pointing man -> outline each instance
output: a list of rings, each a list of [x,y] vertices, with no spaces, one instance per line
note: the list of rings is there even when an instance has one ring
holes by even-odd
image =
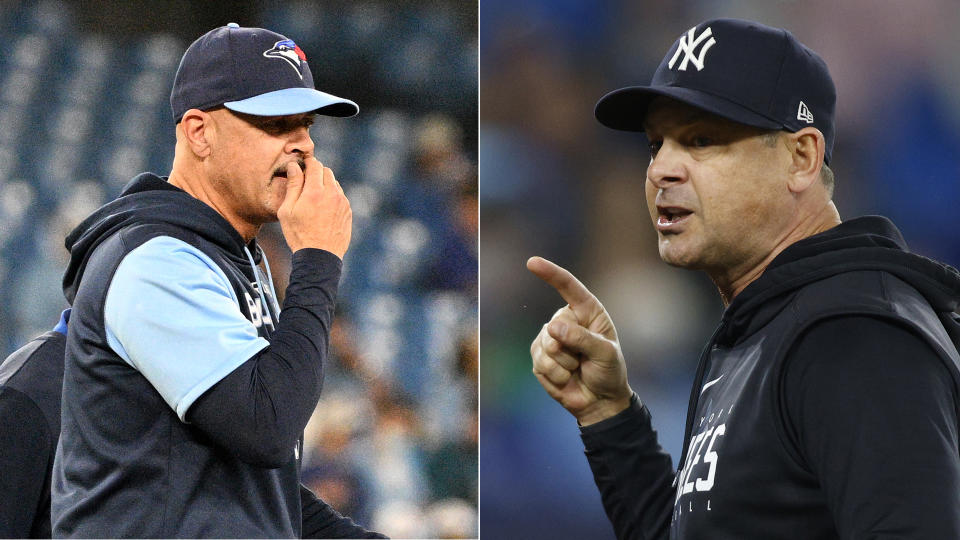
[[[646,176],[646,203],[657,232],[660,256],[668,265],[705,271],[717,287],[727,309],[700,360],[688,412],[683,456],[676,471],[650,426],[650,413],[630,387],[616,330],[602,304],[569,272],[542,258],[530,258],[527,268],[555,288],[566,302],[532,342],[533,372],[547,392],[578,419],[587,455],[607,513],[619,538],[737,539],[940,538],[960,538],[960,453],[958,449],[960,274],[953,268],[908,252],[903,238],[889,219],[873,216],[842,221],[832,199],[834,177],[829,167],[834,147],[835,89],[824,61],[787,32],[748,21],[721,19],[700,23],[671,46],[648,86],[624,88],[602,97],[595,110],[599,122],[614,129],[646,132],[652,153]]]

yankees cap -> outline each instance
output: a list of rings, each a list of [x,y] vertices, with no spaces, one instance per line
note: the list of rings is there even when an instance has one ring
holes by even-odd
[[[649,103],[657,96],[666,96],[736,122],[765,129],[795,132],[807,126],[817,127],[825,137],[825,162],[829,163],[834,145],[836,89],[825,62],[786,30],[766,26],[755,22],[735,19],[714,19],[700,23],[682,35],[672,46],[658,67],[649,86],[632,86],[612,91],[601,98],[595,107],[595,116],[604,125],[614,129],[641,132]]]
[[[206,33],[191,44],[183,55],[175,77],[170,99],[174,120],[179,123],[186,111],[192,109],[206,110],[222,105],[233,111],[260,116],[278,116],[312,112],[328,116],[347,117],[357,114],[360,110],[354,102],[315,89],[314,80],[303,52],[291,39],[266,29],[241,27],[234,22]]]

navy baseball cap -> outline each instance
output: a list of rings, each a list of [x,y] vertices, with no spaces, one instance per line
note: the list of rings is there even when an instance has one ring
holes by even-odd
[[[682,35],[672,46],[658,67],[649,86],[635,86],[618,89],[601,98],[595,108],[596,118],[604,125],[614,129],[641,132],[649,103],[657,96],[665,96],[739,123],[766,129],[795,132],[807,126],[817,127],[825,137],[825,161],[829,164],[835,140],[835,117],[836,89],[825,62],[786,30],[766,26],[755,22],[735,19],[714,19],[700,23]]]
[[[291,39],[266,29],[240,27],[234,22],[206,33],[191,44],[183,55],[175,77],[170,102],[175,122],[179,122],[186,111],[192,109],[206,110],[220,105],[237,112],[260,116],[278,116],[312,112],[328,116],[347,117],[357,114],[360,108],[353,102],[315,89],[314,82],[305,54]]]

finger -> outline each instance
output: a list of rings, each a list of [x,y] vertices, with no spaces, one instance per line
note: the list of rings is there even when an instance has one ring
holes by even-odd
[[[546,326],[545,324],[541,331],[532,343],[530,351],[532,360],[533,372],[547,375],[555,382],[565,381],[569,379],[569,374],[579,367],[579,362],[575,362],[573,368],[568,368],[557,362],[550,357],[544,349],[543,344],[544,338],[551,339],[547,334]],[[556,370],[557,366],[568,373],[566,374]]]
[[[311,185],[311,189],[322,190],[324,186],[323,176],[324,174],[324,168],[320,162],[312,155],[305,155],[303,159],[305,180],[309,177]]]
[[[324,177],[324,183],[325,187],[335,187],[340,184],[336,179],[334,172],[329,167],[323,167]]]
[[[542,351],[556,362],[569,371],[574,371],[580,366],[580,360],[574,353],[567,349],[558,341],[551,336],[547,332],[543,332],[540,341]]]
[[[299,199],[304,187],[304,173],[300,168],[296,162],[291,162],[287,164],[287,185],[284,200],[282,205],[289,207]]]
[[[552,262],[540,257],[531,257],[527,262],[527,268],[538,277],[553,287],[570,306],[581,323],[588,324],[602,307],[595,296],[570,272]]]
[[[574,325],[561,321],[553,321],[548,325],[547,330],[550,336],[558,342],[565,349],[574,353],[578,353],[593,359],[603,359],[617,354],[609,340],[579,325]]]
[[[344,191],[341,184],[337,181],[333,175],[332,170],[331,172],[331,177],[333,178],[332,185],[339,193],[343,194],[345,192]]]
[[[536,377],[549,396],[555,400],[562,403],[563,394],[560,388],[559,388],[542,375],[534,372],[535,377]]]
[[[313,165],[318,169],[320,178],[320,184],[324,190],[325,189],[331,186],[332,174],[332,170],[324,166],[320,161],[313,157]]]
[[[553,360],[541,350],[538,354],[533,357],[533,373],[541,375],[555,385],[561,387],[565,385],[571,378],[572,372],[568,370]]]

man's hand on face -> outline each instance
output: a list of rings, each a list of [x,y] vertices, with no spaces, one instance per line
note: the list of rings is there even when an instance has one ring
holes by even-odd
[[[556,312],[549,322],[545,324],[531,345],[533,372],[548,394],[574,415],[582,426],[595,423],[615,415],[629,407],[632,391],[627,381],[625,362],[622,354],[613,322],[601,303],[578,279],[565,269],[543,258],[533,257],[526,262],[528,269],[556,290],[569,304]]]
[[[352,230],[352,211],[349,202],[331,170],[323,166],[315,157],[309,155],[304,158],[304,170],[295,162],[287,164],[287,187],[285,197],[278,210],[277,215],[285,238],[291,250],[295,252],[303,248],[316,248],[328,251],[338,256],[342,260],[349,246]]]

